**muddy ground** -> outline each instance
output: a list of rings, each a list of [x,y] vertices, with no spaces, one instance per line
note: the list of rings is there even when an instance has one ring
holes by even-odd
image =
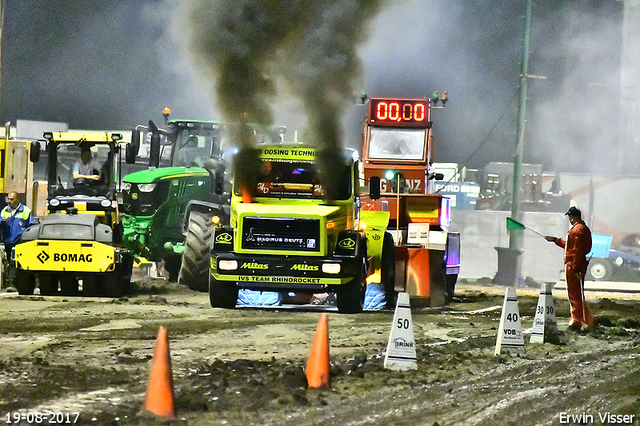
[[[597,424],[608,424],[599,417],[611,414],[608,421],[627,420],[637,426],[640,412],[640,295],[607,293],[586,293],[598,324],[592,331],[573,332],[567,329],[568,306],[565,291],[554,291],[561,343],[529,344],[529,335],[525,335],[526,348],[521,355],[493,355],[505,288],[459,283],[456,300],[441,310],[414,306],[412,316],[417,351],[418,371],[398,372],[383,369],[383,359],[394,312],[384,311],[345,315],[330,311],[329,325],[332,371],[330,390],[307,389],[304,370],[322,308],[308,306],[301,309],[212,309],[207,296],[157,278],[137,281],[132,295],[115,300],[105,298],[20,296],[2,289],[0,300],[0,421],[11,425],[17,413],[79,413],[75,425],[157,425],[158,420],[139,415],[149,379],[150,363],[160,325],[168,329],[178,418],[166,424],[193,425],[493,425],[545,425],[578,424],[578,415]],[[523,329],[531,327],[538,296],[536,288],[517,289]],[[47,416],[40,423],[23,421],[19,424],[50,424]]]

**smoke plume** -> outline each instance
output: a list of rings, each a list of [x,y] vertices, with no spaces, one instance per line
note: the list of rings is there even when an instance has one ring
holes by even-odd
[[[320,150],[320,170],[324,177],[334,176],[341,154],[341,115],[346,105],[353,102],[361,70],[356,48],[366,35],[366,22],[378,12],[380,2],[376,0],[184,0],[194,24],[190,29],[190,46],[199,63],[215,82],[215,97],[222,116],[227,121],[272,124],[273,116],[272,105],[277,97],[277,82],[282,81],[292,93],[301,100],[308,122],[307,141]],[[241,151],[237,157],[236,178],[251,185],[250,175],[257,165],[257,155],[250,150],[254,145],[249,132],[240,132],[245,135],[238,141]],[[334,190],[329,183],[327,198],[333,199]]]

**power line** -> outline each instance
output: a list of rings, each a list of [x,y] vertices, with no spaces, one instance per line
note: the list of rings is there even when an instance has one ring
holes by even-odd
[[[476,148],[462,165],[460,168],[461,169],[465,168],[472,159],[489,140],[489,139],[495,130],[501,122],[508,111],[512,108],[512,104],[515,98],[518,94],[517,89],[514,93],[507,106],[487,135],[481,142],[477,148]],[[444,185],[435,192],[436,194],[440,192],[448,184],[456,177],[455,173]]]

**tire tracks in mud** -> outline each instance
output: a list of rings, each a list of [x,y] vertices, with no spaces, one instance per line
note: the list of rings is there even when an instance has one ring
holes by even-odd
[[[344,365],[343,372],[332,379],[332,389],[323,392],[296,387],[316,324],[316,312],[289,313],[257,310],[213,311],[198,300],[168,293],[166,299],[145,295],[105,303],[98,299],[64,302],[49,298],[32,305],[2,323],[15,328],[5,330],[5,339],[21,349],[20,359],[0,360],[0,396],[0,407],[19,411],[82,409],[84,424],[144,424],[135,415],[140,410],[148,375],[148,365],[158,324],[170,324],[171,346],[179,416],[187,419],[179,424],[276,425],[424,425],[428,426],[475,425],[559,425],[559,413],[632,413],[640,407],[640,367],[638,327],[624,331],[615,318],[598,332],[575,333],[563,330],[563,344],[528,344],[522,356],[494,356],[495,334],[500,312],[490,308],[467,312],[470,303],[460,304],[464,315],[416,310],[413,315],[418,355],[418,371],[396,372],[381,368],[391,313],[330,317],[331,363]],[[602,304],[602,309],[635,319],[635,305]],[[349,370],[350,357],[363,352],[369,357],[363,367]],[[62,386],[49,394],[30,390],[55,382]],[[492,306],[503,297],[478,297],[479,305]],[[270,386],[269,382],[284,375],[293,385]],[[85,371],[88,378],[76,381],[65,377]],[[7,386],[14,386],[15,396],[6,393]],[[43,336],[41,324],[44,319],[47,333]],[[526,302],[535,307],[535,297]],[[19,299],[20,306],[27,307],[26,301]]]
[[[421,379],[423,366],[419,365],[417,372],[391,374],[400,377],[401,384],[383,387],[360,396],[349,394],[350,388],[317,395],[319,400],[326,400],[326,407],[316,406],[297,411],[263,425],[338,424],[347,426],[383,424],[387,425],[466,426],[492,425],[527,426],[559,425],[560,413],[590,413],[597,419],[598,413],[636,414],[640,403],[640,359],[637,342],[622,341],[609,344],[595,352],[587,351],[548,356],[545,352],[549,344],[542,345],[534,354],[520,357],[493,356],[487,347],[477,361],[477,369],[473,371],[460,371],[455,379],[445,382],[424,383]],[[338,411],[332,409],[340,399],[347,400]],[[454,365],[452,375],[458,371]]]

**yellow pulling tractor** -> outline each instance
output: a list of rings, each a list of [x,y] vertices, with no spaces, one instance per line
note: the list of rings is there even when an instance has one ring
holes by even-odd
[[[16,286],[19,293],[25,295],[33,294],[37,280],[41,295],[53,295],[59,293],[69,295],[80,294],[80,287],[85,295],[102,295],[110,297],[119,297],[127,292],[134,258],[122,245],[122,225],[120,221],[116,195],[120,185],[120,152],[124,143],[120,134],[100,132],[45,132],[48,188],[48,214],[37,223],[25,230],[13,253],[17,269]],[[35,144],[31,146],[30,160],[38,163],[40,155],[39,147]],[[82,162],[85,170],[77,170]],[[87,147],[91,152],[91,158],[87,154]]]

